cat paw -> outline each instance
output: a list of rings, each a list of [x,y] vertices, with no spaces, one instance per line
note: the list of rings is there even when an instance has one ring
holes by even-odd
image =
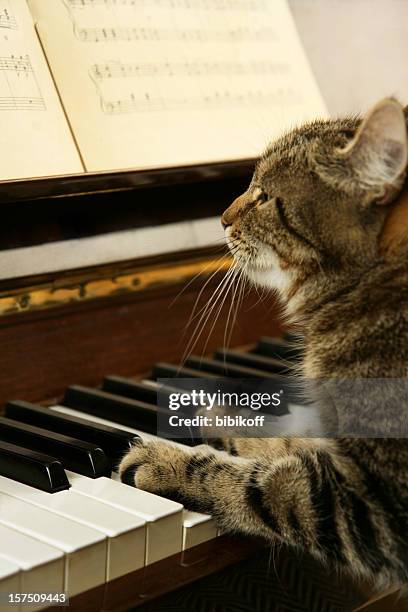
[[[123,483],[157,494],[165,490],[176,488],[178,480],[177,474],[182,472],[185,461],[185,457],[186,453],[182,450],[168,444],[159,442],[145,442],[143,443],[135,444],[131,450],[123,457],[119,467],[119,475]]]
[[[227,452],[230,455],[250,459],[258,459],[264,457],[284,456],[288,450],[287,446],[288,442],[282,438],[252,438],[227,437],[223,438],[214,438],[207,441],[209,445],[218,450]]]

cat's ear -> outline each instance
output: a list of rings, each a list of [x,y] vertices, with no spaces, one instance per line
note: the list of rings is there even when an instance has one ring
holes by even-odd
[[[351,142],[338,152],[350,175],[356,180],[360,188],[372,194],[378,203],[388,203],[402,186],[408,162],[408,145],[406,121],[402,105],[394,99],[386,98],[371,109],[365,117]]]

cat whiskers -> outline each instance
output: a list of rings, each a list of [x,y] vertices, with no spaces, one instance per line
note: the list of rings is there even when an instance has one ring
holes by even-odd
[[[226,291],[225,290],[224,296],[219,306],[217,311],[212,325],[207,336],[207,339],[202,350],[202,355],[204,355],[206,351],[207,346],[215,327],[226,301],[230,291],[234,287],[234,283],[239,273],[239,269],[234,266],[234,271],[232,275]],[[234,299],[232,296],[232,301]],[[235,289],[234,292],[235,295]]]
[[[236,272],[236,267],[233,263],[227,272],[216,288],[208,301],[201,311],[192,317],[186,327],[198,316],[201,315],[188,343],[182,359],[183,364],[195,347],[203,332],[216,306],[220,301],[222,296],[224,296],[217,311],[216,318],[212,327],[212,331],[217,321],[223,305],[231,287],[231,282]]]
[[[256,307],[266,299],[268,295],[268,290],[264,287],[259,287],[256,283],[252,283],[252,287],[255,291],[258,297],[258,299],[252,306],[248,308],[248,312],[249,311]],[[259,291],[261,288],[261,294]]]
[[[233,281],[237,280],[236,286],[232,296],[224,332],[224,344],[225,348],[228,348],[230,344],[233,331],[239,310],[242,303],[248,281],[248,279],[245,273],[246,264],[239,266],[238,272]],[[230,323],[230,328],[228,333],[228,327]],[[225,362],[225,356],[224,358],[224,364]]]
[[[222,241],[223,244],[217,245],[217,251],[228,249],[221,258],[219,267],[211,274],[204,284],[199,293],[192,311],[192,314],[187,325],[191,322],[191,318],[194,313],[200,298],[203,292],[213,277],[217,275],[224,266],[225,260],[229,259],[232,249],[229,250],[225,242],[225,238],[220,238],[215,241]],[[185,284],[178,294],[177,294],[167,308],[171,308],[180,297],[191,285],[194,282],[202,275],[203,275],[214,262],[210,261],[195,275]],[[235,239],[231,239],[230,244],[235,248],[236,244],[239,240]]]
[[[229,251],[223,258],[221,265],[211,274],[202,287],[199,292],[184,331],[183,338],[186,332],[186,331],[191,324],[202,312],[208,308],[211,300],[214,296],[221,285],[218,285],[210,299],[201,309],[197,311],[198,304],[204,291],[213,278],[217,275],[224,266],[225,259],[229,259],[230,255],[234,255],[237,251],[237,247],[234,245],[234,249]],[[179,295],[190,285],[192,281],[196,279],[200,275],[196,275],[187,285],[182,291]],[[234,266],[234,261],[231,265]],[[225,248],[225,242],[224,245]]]
[[[171,308],[180,297],[191,285],[195,281],[202,275],[206,272],[213,262],[211,261],[206,265],[195,275],[185,284],[178,294],[177,294],[167,308]],[[211,274],[203,286],[199,294],[198,299],[208,284],[211,280],[224,266],[225,260],[229,258],[229,253],[225,253],[221,258],[219,267]],[[196,305],[194,305],[193,312]]]
[[[207,310],[212,300],[215,296],[217,292],[223,284],[226,277],[224,276],[220,282],[207,302],[198,310],[197,309],[199,302],[204,291],[208,284],[221,269],[224,266],[220,266],[207,280],[204,285],[201,289],[197,297],[190,316],[188,322],[187,320],[186,328],[202,313]],[[227,276],[232,267],[234,267],[234,261],[226,272]]]
[[[183,333],[183,339],[194,320],[198,320],[182,357],[181,364],[183,364],[194,349],[205,330],[212,316],[215,311],[215,315],[210,329],[207,334],[207,338],[201,354],[204,354],[211,336],[226,302],[231,290],[233,289],[231,304],[229,308],[224,338],[224,342],[229,343],[235,323],[239,307],[242,300],[247,279],[243,280],[245,277],[244,272],[245,266],[243,256],[238,254],[242,245],[241,239],[237,238],[233,238],[228,241],[229,255],[233,256],[233,262],[231,266],[217,286],[209,299],[203,307],[198,310],[198,305],[205,290],[209,284],[219,272],[225,263],[225,255],[220,265],[208,278],[199,292],[190,316]],[[196,275],[181,292],[183,292],[197,277]],[[230,333],[228,335],[228,329],[231,321]]]

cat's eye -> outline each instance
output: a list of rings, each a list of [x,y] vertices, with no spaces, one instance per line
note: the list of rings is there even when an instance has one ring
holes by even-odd
[[[258,204],[262,204],[266,202],[271,199],[269,195],[263,190],[262,189],[256,199],[256,203]]]

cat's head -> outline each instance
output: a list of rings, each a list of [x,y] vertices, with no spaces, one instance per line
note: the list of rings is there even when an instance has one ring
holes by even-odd
[[[406,118],[402,107],[395,99],[385,99],[373,108],[365,117],[318,121],[307,124],[290,132],[271,144],[258,162],[249,188],[224,213],[222,219],[228,243],[238,264],[252,280],[264,286],[277,289],[289,305],[296,302],[303,286],[315,286],[329,278],[353,278],[362,274],[383,257],[383,250],[392,250],[401,233],[401,226],[389,212],[396,208],[395,203],[404,184],[408,155]],[[406,241],[408,245],[408,198],[406,212]]]

